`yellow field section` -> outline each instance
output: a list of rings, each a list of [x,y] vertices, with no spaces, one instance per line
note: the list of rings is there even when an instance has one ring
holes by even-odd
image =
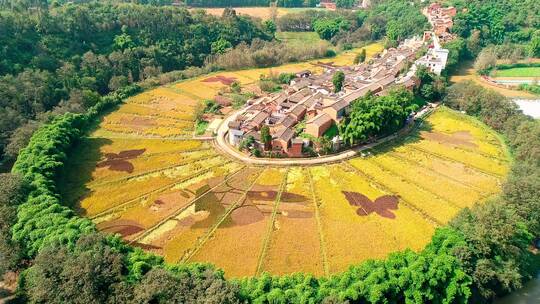
[[[132,133],[144,135],[152,135],[166,137],[185,134],[191,134],[193,127],[193,121],[181,120],[171,118],[155,116],[144,116],[133,114],[118,112],[114,112],[104,118],[100,128],[114,132],[123,133]]]
[[[315,193],[320,202],[321,232],[324,236],[328,269],[332,274],[344,270],[353,263],[362,261],[371,258],[382,258],[388,253],[397,250],[397,244],[394,239],[383,231],[378,220],[373,215],[361,216],[357,213],[360,206],[353,206],[347,197],[361,194],[373,200],[385,194],[380,191],[356,180],[352,174],[346,179],[340,167],[330,166],[328,167],[316,167],[310,170],[313,178]]]
[[[226,176],[240,169],[239,165],[232,163],[227,165],[213,168],[205,173],[195,175],[184,181],[162,191],[158,191],[145,196],[139,201],[125,209],[115,213],[111,216],[107,216],[102,220],[97,218],[99,228],[104,231],[111,232],[120,233],[123,238],[128,239],[132,239],[148,229],[152,229],[150,237],[157,237],[160,232],[155,228],[165,219],[176,216],[191,206],[196,203],[197,198],[206,193],[224,181]],[[117,230],[116,227],[129,223],[131,229],[127,229]]]
[[[251,276],[255,275],[260,256],[269,233],[271,233],[273,222],[272,214],[278,198],[280,184],[285,177],[285,169],[271,168],[264,170],[247,194],[246,199],[236,206],[218,227],[212,236],[189,261],[208,262],[218,265],[230,276],[234,277]]]
[[[204,161],[217,156],[215,150],[208,149],[189,152],[183,151],[177,151],[169,153],[162,153],[145,156],[143,155],[136,158],[121,158],[122,154],[115,154],[97,163],[95,171],[92,174],[92,181],[87,185],[91,187],[95,184],[100,184],[120,179],[131,178],[147,174],[166,171],[172,168],[183,166],[198,161]]]
[[[404,162],[409,163],[412,165],[422,166],[428,169],[475,188],[479,191],[485,193],[497,193],[500,191],[501,181],[500,179],[469,167],[461,163],[435,157],[429,154],[422,153],[413,149],[409,149],[406,145],[404,146],[396,147],[393,151],[387,154],[387,156],[397,158]]]
[[[461,163],[473,169],[500,177],[504,177],[508,171],[508,161],[487,157],[477,153],[463,149],[455,148],[450,148],[447,146],[436,141],[428,140],[422,140],[411,144],[408,147],[415,150],[419,153],[427,154],[435,158],[445,159]]]
[[[475,119],[451,110],[445,107],[443,107],[429,117],[429,122],[433,132],[442,132],[447,137],[442,137],[440,141],[458,148],[471,150],[475,152],[479,150],[485,155],[503,159],[507,158],[503,144],[496,135],[495,132]]]
[[[113,153],[118,154],[123,152],[121,151],[138,150],[144,150],[144,153],[138,157],[146,157],[164,153],[170,153],[188,151],[195,149],[209,149],[210,145],[201,141],[195,140],[178,140],[156,139],[127,139],[115,138],[113,139],[102,139],[106,143],[99,146],[99,152],[102,156],[102,157],[108,153]],[[93,138],[88,140],[90,145],[92,145],[91,141],[101,141]]]
[[[435,194],[427,190],[420,185],[413,184],[408,180],[396,175],[392,172],[385,169],[369,159],[356,158],[349,161],[353,166],[363,174],[371,181],[376,183],[382,187],[388,192],[398,196],[402,199],[404,203],[423,212],[430,218],[440,223],[446,223],[458,212],[459,208],[452,205],[446,200],[439,197]]]
[[[296,167],[291,168],[287,176],[287,183],[281,195],[275,220],[265,256],[261,262],[261,270],[274,274],[285,274],[297,272],[306,272],[319,276],[323,274],[323,261],[321,253],[321,238],[317,222],[315,208],[308,175],[305,169]]]
[[[361,52],[362,48],[356,48],[352,50],[344,52],[335,57],[331,58],[327,58],[320,60],[321,62],[330,63],[341,66],[350,65],[354,64],[354,57]],[[368,60],[376,54],[381,52],[384,50],[384,46],[379,43],[373,43],[363,47],[366,51],[366,60]]]
[[[171,187],[187,178],[197,175],[213,166],[217,166],[224,163],[224,160],[219,157],[213,157],[213,158],[192,162],[175,167],[168,168],[165,170],[142,175],[136,175],[130,178],[122,179],[118,179],[108,183],[97,184],[93,187],[90,185],[91,192],[80,202],[80,208],[84,209],[87,215],[94,215],[116,206],[125,202],[145,196],[152,192],[163,187]]]
[[[241,204],[245,198],[246,193],[259,175],[261,169],[256,169],[246,168],[222,185],[201,197],[197,202],[174,219],[176,222],[173,228],[166,234],[159,238],[150,240],[149,244],[161,248],[166,260],[170,262],[176,262],[191,258],[204,244],[211,235],[215,228],[219,226],[228,212],[238,204]]]
[[[173,119],[178,120],[193,120],[193,116],[194,108],[191,106],[183,106],[180,108],[172,110],[168,110],[156,108],[148,105],[132,103],[123,104],[118,110],[117,113],[121,113],[132,114],[141,116],[154,117],[160,117]]]
[[[411,163],[406,163],[399,159],[390,157],[385,154],[381,155],[370,158],[371,161],[386,171],[412,184],[414,184],[426,191],[431,193],[458,208],[471,207],[474,203],[479,201],[487,195],[492,193],[484,193],[457,180],[454,180],[420,166],[416,166]]]
[[[186,107],[192,107],[197,104],[197,100],[194,99],[187,95],[182,94],[165,86],[144,92],[135,96],[131,97],[126,100],[126,103],[130,103],[141,104],[154,107],[160,110],[181,110]]]

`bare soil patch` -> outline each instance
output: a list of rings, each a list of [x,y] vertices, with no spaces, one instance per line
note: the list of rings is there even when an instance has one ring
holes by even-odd
[[[439,142],[440,143],[449,146],[464,146],[474,148],[478,147],[473,141],[473,137],[469,131],[458,131],[451,134],[450,135],[442,133],[436,132],[430,132],[422,131],[421,136],[426,139]]]
[[[264,220],[264,215],[256,206],[250,205],[246,205],[248,206],[243,206],[238,208],[233,211],[230,216],[235,225],[241,226],[246,225],[252,224]]]
[[[157,124],[155,120],[156,119],[145,117],[137,116],[133,116],[131,117],[122,117],[120,120],[121,124],[129,125],[139,127],[147,127],[154,126]]]
[[[220,82],[225,85],[229,85],[233,83],[237,79],[234,77],[228,77],[220,75],[218,75],[216,76],[210,77],[203,80],[201,81],[204,82]]]
[[[120,234],[124,238],[131,235],[138,233],[144,230],[144,227],[135,221],[129,220],[114,220],[112,221],[106,222],[98,224],[98,228],[103,231],[109,233],[115,233]]]

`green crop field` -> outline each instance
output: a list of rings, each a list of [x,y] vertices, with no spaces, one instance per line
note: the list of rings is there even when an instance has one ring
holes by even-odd
[[[276,34],[276,38],[280,40],[289,44],[303,44],[307,43],[310,44],[322,42],[326,42],[324,40],[320,39],[319,35],[317,33],[313,32],[277,32]]]
[[[497,70],[495,74],[495,77],[540,77],[540,67],[518,67],[514,68],[498,70]]]

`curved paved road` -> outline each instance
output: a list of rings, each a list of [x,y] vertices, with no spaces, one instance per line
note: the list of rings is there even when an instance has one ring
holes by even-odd
[[[360,146],[335,154],[311,158],[285,158],[281,159],[277,158],[273,159],[269,158],[252,158],[242,153],[228,143],[227,137],[228,131],[228,123],[234,119],[242,111],[239,111],[225,118],[219,126],[216,133],[217,133],[216,137],[214,141],[216,148],[222,152],[239,160],[246,164],[257,165],[291,166],[296,165],[315,165],[331,163],[342,161],[356,156],[361,152],[388,141],[395,139],[398,135],[397,133],[378,140],[376,142]],[[426,112],[418,114],[421,114],[417,116],[423,116]]]

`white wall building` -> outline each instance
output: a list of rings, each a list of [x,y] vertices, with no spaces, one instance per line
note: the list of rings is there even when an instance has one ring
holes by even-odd
[[[441,72],[445,69],[449,53],[449,50],[445,49],[441,47],[437,36],[432,33],[433,44],[433,48],[428,49],[427,54],[422,57],[415,62],[417,65],[421,65],[426,66],[429,70],[437,75],[441,75]]]

